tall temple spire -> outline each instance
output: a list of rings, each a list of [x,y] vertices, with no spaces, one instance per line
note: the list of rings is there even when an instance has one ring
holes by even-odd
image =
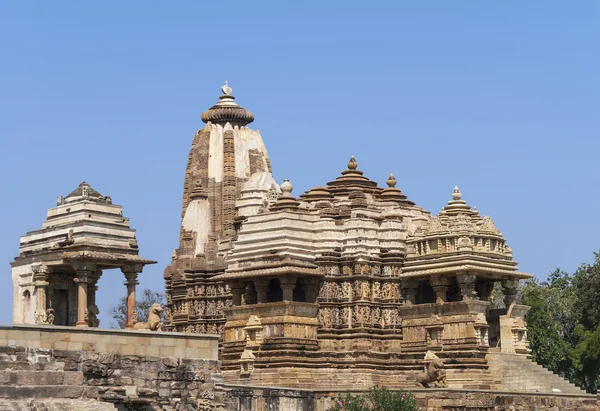
[[[173,254],[172,264],[165,270],[166,289],[169,300],[167,314],[167,328],[174,331],[203,332],[215,333],[220,331],[224,322],[223,307],[230,293],[222,283],[209,281],[211,277],[225,271],[225,257],[236,234],[236,219],[238,215],[238,201],[243,193],[250,193],[259,199],[259,207],[246,207],[243,213],[248,214],[259,209],[266,196],[276,184],[272,176],[267,151],[259,132],[245,127],[254,120],[253,114],[236,103],[229,83],[225,82],[221,89],[222,94],[218,102],[202,114],[201,118],[206,124],[194,137],[188,159],[183,190],[182,219],[179,246]],[[182,306],[187,306],[192,307],[182,312]]]

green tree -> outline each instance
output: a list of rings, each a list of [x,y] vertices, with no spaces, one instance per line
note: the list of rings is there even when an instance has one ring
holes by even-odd
[[[591,331],[596,329],[600,324],[600,253],[594,253],[595,257],[594,265],[585,264],[581,265],[572,277],[574,304],[574,312],[579,323],[583,325],[586,330]]]
[[[586,331],[580,323],[576,328],[576,332],[581,337],[581,341],[577,345],[571,354],[576,370],[580,373],[581,379],[581,387],[592,393],[596,393],[600,384],[600,326],[593,331]]]
[[[594,264],[582,264],[573,275],[569,274],[557,269],[549,275],[548,280],[544,282],[529,280],[522,289],[520,302],[531,307],[526,316],[528,327],[528,334],[531,345],[533,360],[555,372],[589,392],[596,392],[600,383],[600,253],[595,253]]]
[[[574,326],[574,320],[572,316],[572,304],[568,298],[570,292],[552,285],[552,275],[564,275],[557,271],[550,276],[550,283],[546,282],[541,283],[534,279],[526,282],[522,290],[521,303],[531,307],[526,316],[530,344],[534,361],[570,380],[574,379],[574,369],[572,360],[569,354],[572,349],[570,342]]]
[[[136,302],[136,312],[137,322],[147,322],[148,313],[151,306],[156,303],[163,305],[165,304],[165,294],[146,289],[141,294],[141,298],[138,298]],[[111,328],[118,328],[122,329],[125,328],[127,308],[127,297],[123,297],[117,306],[111,308],[109,312],[112,319]]]

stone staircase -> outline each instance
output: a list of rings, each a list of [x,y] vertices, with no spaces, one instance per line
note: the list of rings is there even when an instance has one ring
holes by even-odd
[[[489,352],[487,355],[490,373],[496,377],[500,382],[498,389],[502,391],[527,392],[551,393],[560,390],[560,392],[570,394],[586,394],[583,390],[554,373],[532,361],[528,356],[519,354],[512,354],[496,352]]]

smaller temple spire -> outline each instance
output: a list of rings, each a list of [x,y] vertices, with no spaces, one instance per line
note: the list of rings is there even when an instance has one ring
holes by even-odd
[[[190,194],[190,198],[191,200],[200,199],[204,199],[208,198],[208,195],[206,190],[202,185],[201,180],[196,180],[194,187],[191,192]]]
[[[407,197],[402,193],[400,189],[396,188],[397,180],[391,172],[386,182],[388,188],[384,189],[379,196],[380,201],[392,201],[400,204],[411,205],[415,204],[411,201],[407,200]]]
[[[276,202],[271,205],[270,210],[273,211],[280,211],[284,210],[289,211],[297,211],[299,203],[295,197],[291,194],[293,190],[293,186],[288,179],[284,179],[283,183],[280,186],[281,193],[278,198]]]
[[[457,185],[452,192],[452,200],[448,201],[448,205],[442,211],[450,214],[454,214],[466,212],[473,213],[470,206],[466,202],[466,201],[462,199],[462,194]]]

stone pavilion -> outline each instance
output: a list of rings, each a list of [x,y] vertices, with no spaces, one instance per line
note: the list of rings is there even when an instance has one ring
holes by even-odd
[[[104,271],[119,268],[126,278],[127,305],[126,328],[132,328],[135,321],[135,294],[138,275],[142,272],[144,265],[156,263],[138,256],[138,246],[134,229],[130,228],[128,218],[123,217],[122,207],[112,203],[112,199],[97,192],[87,182],[82,182],[77,188],[65,197],[59,196],[55,207],[48,210],[47,218],[40,229],[28,233],[20,239],[19,254],[11,264],[14,291],[13,324],[48,324],[83,327],[99,327],[96,299],[97,284]]]

